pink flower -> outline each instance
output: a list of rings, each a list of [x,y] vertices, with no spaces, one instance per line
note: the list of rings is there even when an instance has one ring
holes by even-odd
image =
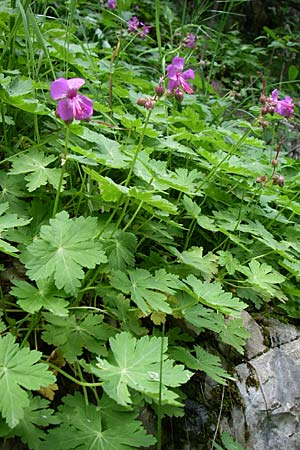
[[[140,23],[139,22],[138,18],[135,16],[134,15],[132,19],[127,21],[128,28],[128,32],[138,32],[138,28]]]
[[[183,90],[189,94],[193,93],[192,89],[186,80],[194,79],[194,72],[191,68],[183,72],[182,71],[184,67],[184,58],[183,58],[177,56],[173,58],[172,63],[167,66],[167,71],[169,79],[168,90],[172,92],[177,88],[183,88]]]
[[[92,116],[93,112],[93,101],[87,97],[78,93],[78,89],[85,84],[85,80],[80,78],[74,78],[67,80],[63,78],[59,78],[51,83],[50,90],[51,95],[54,100],[58,100],[57,110],[57,114],[63,121],[67,122],[71,121],[75,118],[77,120],[85,120]]]
[[[288,118],[293,114],[293,110],[294,106],[293,101],[291,97],[287,96],[282,100],[278,100],[278,90],[276,89],[272,91],[272,101],[274,102],[275,106],[275,111],[282,116]]]
[[[117,7],[117,1],[115,0],[107,0],[107,8],[110,9],[116,9]]]

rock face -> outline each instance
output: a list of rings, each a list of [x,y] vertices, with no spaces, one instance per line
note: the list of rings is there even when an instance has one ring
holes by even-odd
[[[276,320],[272,319],[263,324],[264,332],[256,323],[254,327],[253,320],[246,316],[245,324],[248,320],[247,328],[253,333],[254,329],[257,334],[251,338],[246,347],[247,362],[236,366],[237,385],[244,408],[234,407],[232,414],[230,428],[231,433],[243,445],[251,450],[300,450],[300,330],[292,325],[283,324]],[[262,335],[267,336],[270,345],[266,347],[262,341]]]

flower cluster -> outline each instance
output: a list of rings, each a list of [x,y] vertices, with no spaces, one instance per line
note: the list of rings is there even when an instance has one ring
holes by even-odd
[[[107,7],[108,9],[112,9],[112,10],[117,8],[117,1],[115,0],[107,0]]]
[[[261,111],[262,116],[268,113],[273,115],[275,112],[284,117],[289,118],[293,113],[294,109],[294,105],[292,97],[287,96],[282,100],[278,100],[278,90],[274,89],[270,97],[265,97],[264,92],[261,94],[260,101],[263,105]]]
[[[133,16],[132,19],[128,20],[127,23],[128,28],[128,32],[132,33],[136,33],[143,39],[149,34],[151,27],[152,26],[146,25],[142,22],[140,22],[136,16]]]
[[[194,72],[191,68],[183,72],[185,62],[184,58],[183,58],[177,56],[173,58],[172,63],[167,66],[167,73],[169,80],[168,84],[168,88],[169,94],[174,94],[176,99],[181,102],[183,98],[183,94],[182,90],[189,94],[193,94],[193,90],[187,81],[187,80],[194,79]]]
[[[93,114],[93,101],[87,97],[78,93],[78,89],[85,84],[85,80],[80,78],[73,78],[68,80],[64,78],[59,78],[51,83],[50,90],[51,95],[54,100],[59,100],[57,106],[56,114],[65,122],[70,122],[74,119],[79,120],[85,120],[90,118]]]

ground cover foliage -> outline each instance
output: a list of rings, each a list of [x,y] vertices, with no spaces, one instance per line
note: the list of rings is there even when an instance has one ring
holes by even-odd
[[[185,385],[196,376],[205,374],[224,386],[232,377],[224,365],[216,343],[221,343],[241,354],[248,335],[240,316],[243,310],[299,319],[300,234],[299,163],[296,158],[298,125],[298,45],[290,30],[263,29],[259,38],[250,43],[244,42],[235,21],[235,11],[243,2],[225,2],[221,11],[216,11],[213,2],[184,2],[119,0],[106,2],[30,2],[26,0],[1,1],[0,17],[1,36],[0,113],[1,130],[0,205],[1,292],[0,351],[0,434],[4,450],[19,441],[32,450],[163,448],[163,418],[184,415]],[[219,437],[214,429],[208,447],[231,450],[242,448],[226,433]],[[156,415],[157,430],[147,431],[140,414],[146,408]]]

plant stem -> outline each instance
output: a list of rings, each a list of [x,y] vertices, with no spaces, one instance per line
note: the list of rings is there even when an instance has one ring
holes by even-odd
[[[156,35],[158,48],[160,57],[160,61],[162,61],[162,46],[161,42],[160,23],[160,0],[155,0],[155,19]]]
[[[54,217],[57,211],[60,197],[61,190],[63,182],[63,178],[65,173],[65,169],[67,160],[68,149],[69,141],[69,135],[70,131],[68,125],[66,125],[66,137],[64,154],[62,160],[62,165],[61,174],[57,190],[53,209],[52,216],[53,217]]]
[[[104,382],[94,383],[85,382],[78,380],[60,368],[56,366],[48,361],[46,363],[53,369],[65,377],[77,384],[81,386],[89,387],[93,387],[102,386]]]
[[[158,407],[157,414],[157,450],[161,450],[162,446],[161,438],[162,432],[162,413],[161,409],[162,397],[162,386],[163,364],[163,357],[164,345],[165,327],[165,323],[163,323],[162,325],[162,329],[161,348],[160,358],[159,389]]]

